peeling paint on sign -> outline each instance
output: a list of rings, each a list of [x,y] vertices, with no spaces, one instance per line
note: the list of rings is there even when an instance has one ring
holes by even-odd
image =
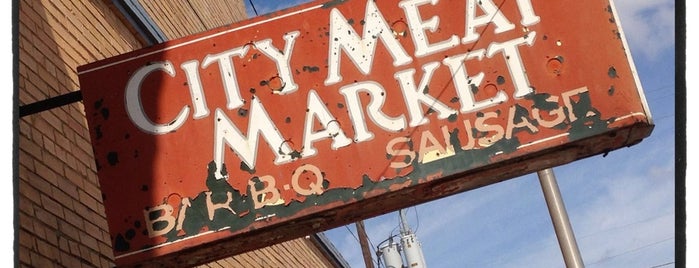
[[[444,1],[410,0],[397,2],[351,0],[312,3],[79,67],[79,76],[86,109],[115,257],[118,265],[165,264],[193,265],[231,253],[238,253],[445,196],[634,144],[649,135],[653,125],[611,2],[602,0],[559,3],[530,0],[517,1],[485,0]]]

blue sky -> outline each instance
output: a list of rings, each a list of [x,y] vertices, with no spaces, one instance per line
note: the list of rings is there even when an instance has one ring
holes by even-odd
[[[675,178],[674,153],[675,121],[674,2],[670,0],[616,0],[616,4],[656,126],[651,136],[638,145],[614,151],[605,157],[597,156],[554,168],[586,267],[674,267]],[[563,262],[536,174],[532,174],[409,208],[408,221],[422,243],[428,267],[563,267]],[[348,225],[327,231],[326,234],[353,267],[364,267],[354,225]],[[397,211],[364,221],[373,246],[397,232],[398,218]],[[308,1],[266,0],[253,0],[259,15]],[[12,170],[11,139],[5,139],[2,158],[5,170]],[[0,233],[0,241],[5,241],[0,251],[6,254],[12,251],[13,234],[8,231]],[[5,81],[11,81],[11,53],[3,53],[2,68]],[[5,22],[0,36],[11,37],[11,8],[6,8]],[[6,180],[6,185],[0,195],[6,198],[4,204],[10,204],[12,193],[11,180]],[[10,121],[12,95],[6,89],[4,113]],[[11,51],[11,40],[3,40],[4,51]],[[4,215],[10,215],[11,206],[2,206]],[[688,164],[688,178],[695,169]],[[4,230],[10,230],[11,222],[5,222]],[[688,106],[690,115],[696,110],[694,106]],[[688,195],[688,202],[693,209],[693,199]],[[686,57],[691,59],[694,54],[690,49]],[[692,10],[693,1],[688,1],[688,9]],[[694,189],[688,180],[688,192]],[[11,257],[5,256],[1,259],[10,261]],[[689,100],[693,94],[687,91]],[[256,15],[249,9],[250,16]],[[693,155],[689,154],[691,164]]]
[[[585,267],[671,267],[675,266],[675,121],[675,65],[674,0],[617,0],[615,2],[656,126],[651,136],[638,145],[614,151],[605,157],[600,155],[553,168],[577,239]],[[565,267],[536,173],[510,180],[412,207],[408,209],[408,221],[420,240],[428,267]],[[324,232],[353,267],[364,267],[355,227],[351,224]],[[364,221],[370,241],[374,246],[398,231],[399,217],[396,211]],[[253,1],[259,15],[309,1],[259,1]],[[250,16],[256,15],[248,8]]]

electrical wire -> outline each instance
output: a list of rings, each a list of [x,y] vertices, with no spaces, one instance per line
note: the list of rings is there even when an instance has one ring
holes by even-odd
[[[623,252],[615,255],[602,258],[594,262],[587,264],[587,266],[591,266],[599,263],[607,261],[611,259],[631,253],[638,251],[642,249],[662,243],[671,240],[675,239],[675,237],[673,236],[668,238],[648,244],[632,249]]]
[[[252,0],[249,0],[249,2],[255,14],[255,16],[259,16],[257,11]]]
[[[663,264],[657,265],[656,265],[648,268],[657,268],[670,265],[673,264],[675,264],[674,260],[673,262],[668,262]]]
[[[345,227],[350,234],[354,237],[357,242],[361,244],[361,243],[358,237],[352,232],[348,226],[348,225],[343,226]],[[367,236],[367,241],[368,239],[371,248],[374,248],[374,246],[372,242],[371,243],[371,239]],[[375,260],[373,255],[371,255],[372,261],[373,262],[379,263],[381,262],[377,259]]]
[[[356,235],[351,231],[347,225],[344,226],[347,230],[355,239],[359,244],[360,241]]]
[[[418,213],[416,205],[415,207],[413,207],[414,209],[416,221],[416,227],[414,233],[418,233],[417,232],[420,226],[419,216]]]

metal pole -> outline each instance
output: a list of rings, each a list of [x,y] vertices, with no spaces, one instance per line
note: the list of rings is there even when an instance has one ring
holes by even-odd
[[[400,227],[401,227],[400,230],[401,235],[407,235],[411,233],[411,231],[409,227],[408,226],[406,215],[406,211],[405,209],[401,209],[400,211],[399,209],[399,215],[401,224]]]
[[[552,169],[548,168],[537,172],[544,195],[559,243],[566,267],[571,268],[582,268],[584,266],[570,222],[567,212],[565,208],[555,176]]]
[[[366,268],[374,268],[374,265],[373,260],[371,256],[371,252],[369,248],[368,237],[365,229],[364,222],[361,220],[357,222],[355,222],[355,224],[357,231],[362,253],[364,259],[365,265]]]

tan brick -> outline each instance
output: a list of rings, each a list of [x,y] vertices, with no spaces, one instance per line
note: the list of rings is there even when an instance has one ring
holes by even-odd
[[[41,141],[42,143],[42,147],[46,153],[47,151],[48,153],[49,154],[44,154],[45,158],[48,155],[55,155],[55,144],[52,140],[48,139],[44,139],[43,136]]]
[[[31,264],[34,267],[55,267],[55,262],[54,262],[43,256],[42,256],[35,252],[31,252],[30,254]]]
[[[58,175],[53,171],[50,169],[45,165],[39,162],[35,162],[37,174],[45,180],[45,181],[50,183],[55,186],[57,185],[57,179]]]
[[[46,230],[51,227],[47,227],[47,225],[41,221],[37,220],[34,220],[32,223],[33,233],[34,237],[38,239],[45,239],[46,235]]]
[[[101,259],[101,267],[106,268],[110,268],[115,266],[115,264],[111,261],[109,260],[113,259],[113,257],[109,257],[109,259]]]
[[[35,70],[30,69],[26,71],[26,76],[27,88],[23,92],[32,95],[33,99],[30,103],[46,99],[50,96],[50,92],[47,91],[48,85],[45,81],[41,80],[38,74]]]
[[[77,228],[82,231],[84,227],[84,218],[72,211],[68,210],[67,210],[65,211],[64,212],[64,220]]]
[[[56,176],[63,177],[64,175],[64,162],[60,159],[54,155],[50,153],[44,153],[42,161],[43,165],[44,164],[53,171],[56,175]],[[54,144],[51,142],[47,142],[48,139],[45,139],[45,144],[48,143],[52,145]]]
[[[45,195],[41,195],[41,202],[42,208],[55,215],[59,218],[63,218],[64,217],[64,213],[63,206],[54,200],[49,196]]]
[[[33,9],[31,7],[30,1],[26,2],[27,1],[23,1],[20,5],[19,11],[24,14],[26,15],[22,17],[20,17],[20,20],[25,21],[23,20],[29,19],[35,24],[43,20],[37,12]],[[38,27],[40,26],[35,26]]]
[[[30,251],[24,248],[20,247],[19,251],[18,249],[18,254],[19,264],[22,265],[28,266],[31,262],[30,253]]]
[[[20,137],[19,140],[19,148],[20,150],[25,152],[30,155],[34,158],[41,159],[42,157],[43,152],[42,147],[30,140],[24,137]]]
[[[39,193],[42,194],[51,195],[53,186],[37,174],[30,172],[26,174],[26,177],[21,177],[19,178],[27,182],[27,184],[33,186]],[[37,198],[38,199],[32,199],[33,202],[38,204],[41,200]]]
[[[83,188],[85,191],[86,192],[95,199],[101,201],[102,199],[101,191],[99,187],[97,185],[90,183],[85,183]]]
[[[39,114],[41,117],[43,119],[56,130],[60,133],[63,131],[63,124],[61,120],[54,114],[54,110],[48,110],[50,111],[43,112]]]
[[[77,149],[73,150],[74,157],[75,156],[79,163],[76,165],[76,169],[77,168],[82,165],[83,166],[87,166],[88,167],[92,165],[94,165],[94,159],[91,153],[88,153],[80,149]],[[82,175],[87,175],[87,174],[84,169],[82,170],[78,169],[79,172],[80,170]]]
[[[78,187],[70,180],[66,178],[59,178],[58,182],[59,186],[58,190],[53,192],[53,196],[55,200],[72,210],[73,208],[72,204],[69,204],[78,197]],[[70,170],[70,168],[66,168],[66,170]]]
[[[89,262],[90,262],[90,255],[92,251],[89,247],[85,246],[86,245],[79,244],[79,256]]]
[[[34,249],[36,248],[35,241],[34,237],[29,233],[25,230],[21,229],[19,230],[18,239],[18,243],[19,245],[27,248],[28,249]]]
[[[36,71],[38,75],[42,81],[47,82],[46,83],[48,87],[44,89],[48,92],[49,97],[54,97],[59,95],[61,94],[57,94],[62,91],[59,87],[58,83],[53,75],[50,74],[46,69],[42,67],[43,68],[37,68]],[[48,49],[47,47],[39,46],[38,48],[39,50],[43,50]],[[43,43],[42,42],[38,42],[34,44],[37,45],[43,45]]]
[[[111,246],[111,239],[112,239],[110,235],[107,231],[103,231],[102,233],[103,239],[101,240],[105,241],[109,241],[108,242]]]
[[[99,180],[97,175],[95,171],[96,170],[89,170],[88,174],[87,172],[87,177],[89,182],[95,184],[95,185],[99,185]],[[102,200],[101,197],[100,200]]]
[[[33,216],[33,210],[31,206],[40,200],[41,195],[39,191],[21,178],[18,182],[18,189],[20,194],[19,198],[19,202],[20,210],[24,211]],[[30,207],[24,207],[28,205]]]
[[[35,129],[39,131],[34,131],[34,133],[38,133],[39,132],[48,137],[48,138],[53,140],[54,132],[57,130],[54,128],[46,121],[42,118],[37,115],[34,115],[34,123]]]
[[[34,162],[34,158],[33,157],[28,155],[24,150],[17,150],[20,161],[19,166],[18,164],[19,170],[19,174],[20,178],[24,178],[26,177],[26,173],[30,172],[34,172],[35,168]]]
[[[77,185],[81,185],[82,183],[81,181],[80,183],[74,182],[84,179],[84,177],[80,173],[75,170],[78,164],[78,162],[76,158],[71,153],[67,151],[67,155],[63,158],[65,165],[65,170],[64,168],[65,176],[72,181]],[[78,176],[76,177],[73,176]]]
[[[18,56],[20,63],[21,64],[22,64],[27,68],[33,70],[37,68],[38,68],[37,62],[36,61],[32,56],[32,54],[26,53],[22,53],[18,55]],[[22,42],[27,42],[25,38],[20,38],[21,43]]]
[[[87,137],[83,138],[75,139],[75,142],[78,146],[81,149],[85,152],[92,152],[93,150],[93,148],[90,140],[89,138],[91,137]]]
[[[36,221],[34,226],[35,230],[35,232],[39,233],[40,232],[36,229],[43,229],[41,228],[45,226],[38,226],[37,224],[41,225],[41,223],[45,224],[48,228],[56,229],[58,225],[58,218],[51,213],[41,208],[35,207],[35,214],[38,221]]]
[[[74,201],[74,212],[78,215],[79,215],[83,218],[89,220],[87,221],[92,221],[92,214],[97,214],[93,210],[88,208],[85,204],[81,203],[78,199],[77,201]]]
[[[80,256],[80,245],[77,241],[79,240],[69,240],[69,248],[71,253],[76,256]]]
[[[99,249],[98,243],[96,238],[89,234],[85,232],[82,232],[80,235],[80,239],[81,243],[91,249],[95,249],[95,250]]]
[[[106,243],[99,243],[99,252],[103,255],[108,257],[106,258],[113,258],[113,251],[112,247],[108,244],[107,243],[111,243],[108,239]]]
[[[50,75],[58,82],[58,75],[62,76],[65,75],[61,72],[58,72],[56,67],[56,63],[51,59],[58,59],[58,57],[47,58],[50,60],[45,61],[43,66],[49,74]],[[48,36],[42,33],[38,35],[42,42],[47,42]],[[59,84],[58,88],[60,93],[61,92],[65,92],[66,88],[62,88]]]
[[[30,136],[30,132],[32,131],[33,126],[30,124],[29,119],[28,117],[25,117],[18,120],[19,128],[19,133],[24,136]]]
[[[47,153],[43,146],[45,137],[46,138],[48,138],[47,135],[52,138],[54,130],[50,129],[50,127],[49,127],[38,130],[32,131],[31,135],[27,137],[29,138],[28,139],[32,141],[38,145],[41,146],[43,153],[45,154]],[[38,161],[42,160],[41,159],[40,157],[37,161]]]
[[[61,159],[61,161],[65,162],[65,159],[68,154],[68,152],[64,149],[58,146],[55,146],[54,149],[55,150],[54,154],[57,158]],[[58,136],[57,134],[56,136]]]
[[[20,78],[24,83],[24,90],[20,91],[19,96],[20,104],[30,104],[40,100],[46,99],[47,94],[43,92],[41,88],[44,83],[41,81],[32,81],[30,77],[36,75],[31,71],[25,71],[23,74],[24,65],[20,65],[19,67]]]
[[[19,210],[23,213],[19,215],[20,223],[21,224],[27,224],[31,222],[31,220],[34,216],[34,208],[33,210],[34,204],[29,199],[24,197],[20,197],[18,202]]]
[[[88,254],[89,259],[91,264],[95,264],[96,265],[100,263],[100,258],[99,254],[95,251],[90,250]]]
[[[56,251],[58,248],[58,234],[57,230],[54,229],[49,231],[47,229],[45,240],[54,247],[56,247]]]
[[[84,224],[84,229],[85,233],[89,234],[95,238],[96,239],[101,241],[102,239],[101,233],[101,229],[97,226],[89,221],[85,221]]]
[[[58,229],[67,239],[68,237],[70,241],[79,241],[80,237],[80,230],[76,227],[66,222],[61,222],[59,225],[59,229]]]
[[[61,264],[65,265],[67,267],[79,267],[81,266],[81,262],[79,259],[72,255],[66,252],[61,252],[60,255]]]
[[[79,198],[80,202],[84,204],[89,208],[93,210],[98,206],[98,204],[97,200],[90,195],[88,194],[84,191],[80,190],[79,193]]]
[[[67,151],[70,151],[70,149],[72,146],[69,140],[65,135],[65,128],[63,132],[61,132],[61,135],[55,135],[55,143],[61,148]]]
[[[58,229],[57,232],[59,235],[58,236],[58,246],[60,250],[65,252],[69,252],[69,246],[68,242],[69,238],[66,237],[65,234],[61,233]]]
[[[47,242],[42,240],[36,240],[37,246],[37,252],[50,260],[57,260],[58,255],[57,254],[57,248],[51,245]]]

